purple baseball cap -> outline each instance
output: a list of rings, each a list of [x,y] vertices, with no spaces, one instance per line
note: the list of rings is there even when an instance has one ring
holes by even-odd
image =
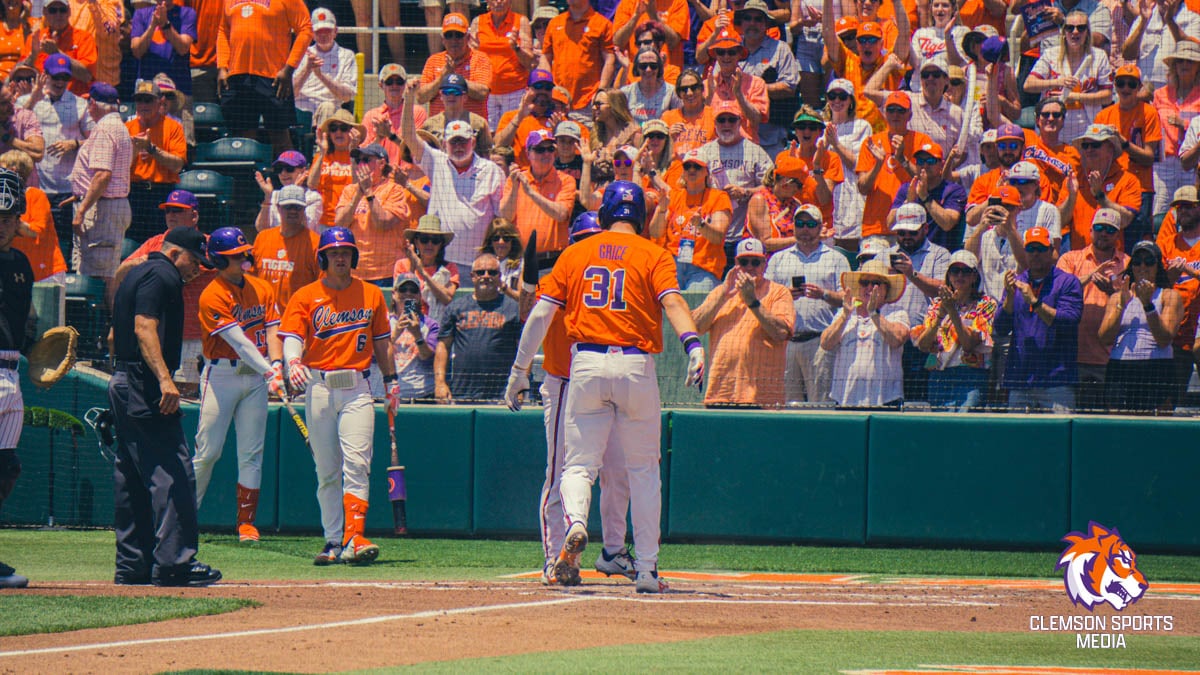
[[[542,69],[534,69],[530,74],[528,80],[528,86],[532,87],[538,84],[549,84],[552,88],[555,83],[552,75],[549,71]]]
[[[980,48],[980,53],[983,59],[991,63],[997,63],[1002,59],[1007,60],[1008,52],[1008,47],[1006,39],[1000,36],[992,36],[985,39]]]
[[[95,82],[90,86],[89,93],[89,98],[93,101],[108,104],[119,104],[119,95],[114,86],[104,82]]]
[[[198,211],[199,203],[195,195],[189,191],[181,189],[176,189],[169,194],[165,202],[159,205],[159,208],[164,210],[169,207],[178,207],[187,208]]]
[[[59,53],[55,53],[46,58],[43,65],[43,71],[51,77],[63,74],[71,74],[70,59],[65,54]]]
[[[1010,122],[999,125],[996,129],[996,140],[1011,139],[1019,140],[1025,143],[1026,137],[1023,129],[1017,125]]]
[[[525,146],[526,152],[544,142],[555,142],[555,138],[550,131],[543,129],[538,129],[531,132],[526,139]]]
[[[305,157],[301,152],[293,150],[282,152],[273,163],[273,165],[283,164],[293,168],[301,168],[307,165],[307,161]]]

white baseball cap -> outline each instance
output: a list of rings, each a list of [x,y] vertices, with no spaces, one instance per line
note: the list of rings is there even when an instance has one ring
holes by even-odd
[[[1008,179],[1029,180],[1037,181],[1040,180],[1040,172],[1038,168],[1034,163],[1026,161],[1019,161],[1010,168],[1008,174]]]
[[[582,141],[582,132],[578,123],[570,120],[564,120],[555,127],[554,134],[555,137],[567,137],[572,138],[578,141]]]
[[[447,142],[454,138],[459,138],[470,139],[475,138],[475,134],[470,124],[462,120],[455,120],[446,125],[444,132],[444,137]]]
[[[323,7],[318,7],[312,11],[311,20],[312,30],[314,31],[325,29],[337,29],[336,19],[332,11]]]
[[[855,89],[854,85],[850,80],[843,78],[838,78],[831,81],[827,87],[825,92],[839,91],[843,91],[851,96],[855,96]]]
[[[763,244],[760,240],[752,238],[748,238],[740,241],[736,248],[736,258],[745,257],[754,257],[765,258],[765,252]]]
[[[904,203],[897,211],[895,220],[892,230],[897,231],[903,230],[914,231],[918,230],[925,225],[927,218],[927,214],[925,208],[919,204],[913,203]]]

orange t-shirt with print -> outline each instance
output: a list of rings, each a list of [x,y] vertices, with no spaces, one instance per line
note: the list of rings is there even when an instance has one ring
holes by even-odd
[[[527,246],[531,233],[536,231],[538,235],[538,251],[543,252],[561,251],[567,247],[570,224],[569,210],[576,200],[577,188],[575,179],[564,172],[551,168],[543,178],[539,180],[533,177],[531,170],[526,169],[521,172],[528,178],[533,189],[543,197],[567,209],[568,217],[563,220],[555,220],[538,206],[523,188],[517,188],[515,221],[523,246]],[[505,181],[501,200],[505,200],[515,187],[513,181]]]
[[[320,236],[306,227],[290,237],[284,237],[279,226],[259,232],[256,236],[252,253],[254,260],[253,273],[272,285],[280,313],[286,306],[294,291],[316,280],[321,276],[316,254]]]
[[[680,38],[675,48],[667,50],[665,63],[678,68],[684,65],[683,44],[690,36],[690,17],[688,0],[653,0],[658,16],[657,21],[670,27]],[[642,0],[620,0],[613,17],[612,24],[615,29],[633,21],[636,9]],[[636,28],[649,19],[644,14],[638,18],[625,47],[627,54],[634,55],[638,54]]]
[[[666,247],[671,254],[677,256],[679,251],[679,242],[683,237],[685,228],[690,228],[689,222],[695,214],[707,219],[719,211],[732,212],[732,205],[727,193],[723,190],[715,188],[707,188],[699,194],[689,194],[685,188],[675,188],[670,191],[665,231]],[[712,274],[720,280],[726,264],[726,258],[723,243],[713,243],[698,233],[691,233],[695,240],[692,264]]]
[[[563,12],[548,23],[544,39],[543,51],[547,59],[551,61],[551,69],[556,85],[564,87],[570,94],[570,108],[579,109],[588,106],[599,89],[600,79],[605,55],[613,49],[613,24],[602,15],[589,8],[584,16],[578,20],[572,19],[569,12]]]
[[[395,260],[404,256],[407,243],[403,232],[413,226],[415,221],[406,190],[389,179],[385,179],[373,192],[375,203],[400,221],[393,226],[386,229],[371,223],[370,211],[371,203],[364,199],[358,200],[350,228],[354,235],[359,252],[359,262],[352,275],[367,281],[391,279]],[[359,191],[358,183],[352,183],[342,191],[337,208],[341,209],[353,205]]]
[[[1143,147],[1155,142],[1161,143],[1162,139],[1161,123],[1156,109],[1148,103],[1139,103],[1129,110],[1122,110],[1118,104],[1110,105],[1099,112],[1094,120],[1094,124],[1107,124],[1116,127],[1125,141]],[[1132,162],[1126,152],[1119,157],[1118,162],[1138,179],[1143,192],[1153,192],[1152,167]]]
[[[821,204],[818,199],[817,192],[817,176],[810,174],[803,181],[800,191],[796,197],[797,202],[816,204],[821,210],[824,224],[831,225],[834,205],[832,199],[826,204]],[[831,189],[845,181],[844,166],[835,152],[824,152],[821,169],[825,170],[824,177],[832,184]],[[777,154],[775,160],[778,165],[779,158],[790,151],[784,150]],[[802,158],[810,172],[813,168],[809,160]],[[818,158],[814,153],[814,159]]]
[[[329,227],[333,226],[336,213],[336,208],[342,192],[346,186],[353,182],[353,164],[348,150],[346,151],[335,151],[325,155],[320,167],[318,183],[316,187],[322,198],[322,214],[320,222],[322,226]]]
[[[156,126],[146,129],[138,117],[133,117],[124,123],[131,136],[137,136],[147,130],[150,144],[168,154],[186,159],[188,155],[186,139],[182,124],[174,118],[164,115]],[[136,182],[174,183],[179,181],[179,172],[168,171],[163,165],[147,152],[134,154],[129,180]]]
[[[492,77],[490,84],[490,95],[502,95],[512,93],[526,88],[529,72],[520,62],[509,38],[510,34],[519,39],[520,26],[528,20],[522,15],[510,10],[502,22],[497,25],[490,11],[476,17],[473,24],[478,41],[478,50],[486,55],[491,62]]]
[[[96,42],[97,58],[94,75],[97,80],[116,86],[119,82],[122,57],[121,44],[122,34],[121,27],[124,21],[130,17],[126,15],[123,2],[119,0],[99,0],[95,2],[81,2],[71,3],[70,23],[78,30],[88,33]]]
[[[219,27],[217,43],[217,67],[228,69],[229,75],[249,74],[272,79],[285,64],[296,68],[313,38],[309,11],[301,0],[227,0]]]
[[[888,153],[877,175],[874,185],[865,200],[861,232],[862,239],[874,235],[889,235],[890,231],[886,223],[888,213],[900,186],[912,180],[912,175],[901,166],[892,155],[891,133],[887,130],[875,134],[868,140]],[[925,134],[911,130],[905,133],[899,153],[911,160],[916,148],[933,141]],[[865,144],[860,152],[855,170],[856,174],[861,176],[871,171],[876,165],[875,158]]]
[[[672,140],[674,154],[680,159],[689,151],[695,149],[716,138],[714,116],[711,107],[706,105],[699,114],[689,118],[684,115],[682,109],[672,109],[664,111],[661,117],[662,121],[670,128],[673,124],[683,124],[683,129]]]
[[[1077,195],[1072,213],[1072,221],[1070,225],[1071,250],[1081,249],[1091,244],[1092,236],[1092,220],[1099,207],[1085,181]],[[1135,176],[1114,163],[1105,179],[1104,190],[1109,200],[1136,213],[1140,209],[1142,188]],[[1118,237],[1117,248],[1123,248],[1123,241]]]
[[[374,341],[390,339],[390,326],[387,307],[380,287],[353,278],[347,288],[339,290],[328,287],[322,279],[303,287],[294,293],[285,310],[279,330],[281,336],[294,337],[302,341],[304,348],[302,363],[310,368],[326,371],[344,369],[366,371],[372,362]]]
[[[856,93],[856,112],[858,117],[867,121],[875,132],[880,132],[886,130],[886,122],[881,111],[872,100],[865,95],[865,84],[887,57],[882,53],[874,67],[867,69],[859,57],[851,52],[845,51],[845,72],[844,77],[854,84]],[[899,89],[902,82],[901,72],[894,71],[886,79],[883,85],[883,90],[894,91]]]
[[[61,251],[51,211],[51,205],[45,193],[40,188],[32,187],[25,190],[26,207],[21,219],[35,234],[36,238],[32,239],[22,236],[15,237],[12,242],[12,247],[24,253],[30,262],[36,282],[58,273],[67,271],[67,266]]]
[[[198,317],[203,332],[202,347],[205,360],[239,358],[235,350],[220,334],[235,325],[240,326],[245,335],[258,349],[261,354],[266,355],[267,345],[267,328],[280,323],[276,300],[270,282],[245,274],[243,286],[239,287],[218,276],[210,282],[200,295]]]

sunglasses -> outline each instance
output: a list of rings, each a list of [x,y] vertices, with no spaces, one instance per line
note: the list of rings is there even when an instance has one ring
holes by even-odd
[[[693,92],[700,92],[704,87],[700,84],[696,84],[692,85],[682,85],[677,87],[677,91],[682,94],[685,94]]]
[[[1157,259],[1151,256],[1136,256],[1131,259],[1132,265],[1143,266],[1157,266]]]
[[[855,42],[857,36],[855,31],[848,31],[839,35],[840,40],[844,43],[848,43]]]
[[[652,38],[647,39],[637,40],[636,43],[637,46],[652,46],[655,44],[655,40]]]
[[[964,79],[953,78],[949,80],[950,86],[962,86],[966,83]]]
[[[512,235],[494,235],[490,238],[493,243],[497,243],[505,241],[511,242],[516,241],[516,237]]]
[[[333,123],[328,126],[328,131],[332,133],[343,132],[347,132],[352,128],[348,125],[337,123]]]
[[[500,272],[498,268],[487,268],[489,269],[472,270],[472,274],[475,276],[486,277],[499,276]]]
[[[738,22],[744,23],[749,22],[764,23],[768,20],[765,16],[759,13],[753,13],[755,14],[744,15],[738,18]]]
[[[363,155],[353,158],[354,163],[359,165],[368,163],[374,158],[370,156]]]
[[[1032,244],[1024,246],[1024,250],[1028,253],[1042,253],[1050,251],[1050,247],[1039,244]]]
[[[461,32],[448,32],[443,34],[443,40],[452,40],[465,39],[466,34]]]
[[[705,164],[691,163],[684,163],[682,168],[686,171],[699,171],[704,170],[707,168]]]
[[[531,153],[536,154],[547,154],[555,152],[555,146],[551,145],[538,145],[531,149]]]
[[[868,279],[860,281],[860,286],[868,288],[871,288],[883,286],[887,286],[887,282],[879,280],[872,280]]]
[[[1089,26],[1086,24],[1064,24],[1063,29],[1064,32],[1069,33],[1075,32],[1079,33],[1083,33],[1089,31]]]
[[[644,138],[648,140],[665,140],[669,137],[666,134],[658,133],[645,134]]]
[[[1080,147],[1085,150],[1095,150],[1100,148],[1105,144],[1101,142],[1091,141],[1084,141],[1080,143]]]
[[[637,69],[643,71],[653,71],[657,72],[659,69],[659,65],[656,63],[645,62],[647,63],[637,63]]]
[[[730,49],[716,49],[712,51],[716,56],[721,57],[740,56],[741,52],[741,49],[728,48]]]
[[[278,164],[274,168],[276,174],[289,173],[294,172],[300,169],[286,164]]]
[[[1037,182],[1032,179],[1010,178],[1008,181],[1009,184],[1015,187],[1019,187],[1033,184]]]
[[[552,92],[555,86],[551,83],[545,82],[538,82],[530,87],[536,91],[541,91]]]
[[[43,8],[43,12],[46,14],[58,14],[60,13],[65,14],[69,12],[69,7],[56,6]]]
[[[1139,80],[1131,78],[1119,78],[1115,80],[1115,86],[1118,88],[1122,88],[1135,89],[1139,88],[1141,84]]]
[[[403,86],[406,84],[404,79],[397,77],[386,79],[383,83],[387,86]]]
[[[885,113],[897,115],[908,113],[908,109],[900,106],[889,106],[885,108]]]
[[[20,83],[32,82],[36,78],[33,76],[19,76],[11,78],[13,81]]]
[[[1061,119],[1065,116],[1065,112],[1041,112],[1037,115],[1044,119]]]
[[[872,36],[856,36],[856,42],[861,45],[871,45],[879,42],[880,38]]]
[[[167,207],[163,210],[168,214],[192,213],[192,209],[183,207]]]
[[[916,161],[917,165],[928,166],[936,165],[940,160],[932,155],[921,155],[916,157]]]
[[[71,74],[60,74],[58,75],[53,75],[50,79],[57,82],[67,82],[71,80]]]
[[[415,237],[416,241],[422,244],[439,243],[443,241],[442,237],[438,235],[419,235]]]
[[[633,165],[633,161],[627,158],[623,159],[616,158],[612,160],[615,167],[629,167]]]
[[[796,124],[794,128],[799,131],[815,132],[822,131],[826,128],[822,125],[813,123],[802,123],[800,124]]]
[[[740,122],[740,118],[733,116],[718,116],[715,121],[719,124],[736,124]]]
[[[827,101],[845,101],[850,99],[850,95],[846,93],[842,92],[830,92],[826,94]]]
[[[453,88],[444,88],[440,89],[440,93],[444,96],[461,96],[465,93],[459,89]]]
[[[945,76],[946,74],[940,71],[934,70],[921,71],[921,77],[923,80],[934,79],[940,78]]]
[[[806,220],[796,220],[794,224],[796,228],[807,229],[814,229],[820,227],[821,223],[818,221],[804,219]]]
[[[737,258],[737,264],[741,267],[752,267],[756,268],[762,265],[763,260],[759,258]]]
[[[949,272],[950,275],[967,275],[972,273],[976,271],[969,267],[957,265],[950,267]]]
[[[1009,141],[999,142],[995,143],[998,150],[1016,150],[1021,147],[1022,143],[1018,141]]]
[[[1104,224],[1094,224],[1092,228],[1094,232],[1100,232],[1108,234],[1115,234],[1119,231],[1117,227],[1112,225]]]

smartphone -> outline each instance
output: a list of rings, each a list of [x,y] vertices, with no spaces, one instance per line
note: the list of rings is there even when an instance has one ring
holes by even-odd
[[[806,282],[806,277],[802,275],[800,276],[793,276],[791,279],[791,284],[793,289],[800,289],[804,287]]]
[[[890,254],[890,263],[893,268],[899,263],[903,261],[903,256],[900,254]]]
[[[1001,206],[1003,202],[1002,203],[1002,198],[998,197],[989,197],[988,202],[988,206]]]
[[[417,317],[421,317],[421,306],[420,301],[412,299],[406,299],[404,302],[404,310],[405,314],[415,314]]]

